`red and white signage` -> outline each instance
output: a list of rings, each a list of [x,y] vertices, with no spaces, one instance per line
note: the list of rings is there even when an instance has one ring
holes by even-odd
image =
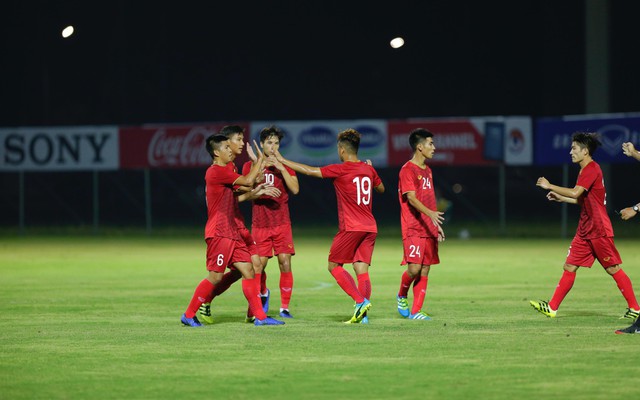
[[[495,159],[503,160],[506,165],[531,165],[533,151],[531,121],[530,117],[473,117],[469,118],[432,119],[389,121],[388,128],[388,166],[400,166],[412,157],[413,152],[409,144],[409,133],[416,128],[425,128],[433,133],[436,150],[434,158],[428,163],[434,165],[453,165],[457,166],[472,165],[496,165]],[[498,143],[486,143],[485,138],[489,126],[498,127],[499,131]],[[494,146],[492,155],[498,154],[498,158],[488,159],[486,146]]]
[[[416,128],[425,128],[433,133],[436,150],[434,158],[428,163],[434,165],[487,165],[494,164],[494,162],[485,160],[483,156],[483,148],[484,138],[480,131],[473,125],[469,119],[441,120],[426,120],[390,121],[388,128],[388,161],[390,166],[397,166],[402,165],[411,158],[413,153],[409,144],[409,133]]]
[[[177,126],[167,125],[135,127],[125,127],[120,129],[120,167],[124,169],[147,168],[196,168],[209,166],[212,161],[205,148],[205,140],[208,136],[218,133],[220,129],[229,123],[213,123],[215,124]],[[242,156],[235,160],[237,166],[247,159],[244,151]],[[246,129],[245,140],[249,137],[249,124],[238,124]]]

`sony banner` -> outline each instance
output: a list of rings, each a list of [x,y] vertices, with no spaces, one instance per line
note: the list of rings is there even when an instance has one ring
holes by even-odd
[[[436,150],[434,157],[429,163],[435,165],[463,166],[468,165],[494,165],[498,162],[503,162],[507,165],[530,165],[532,161],[532,142],[531,121],[529,117],[473,117],[471,118],[430,119],[390,121],[388,131],[389,165],[394,166],[402,165],[411,158],[413,153],[409,144],[409,133],[416,128],[425,128],[433,133]]]
[[[572,162],[569,154],[572,142],[571,137],[574,132],[595,132],[599,134],[602,145],[593,156],[598,163],[622,163],[635,162],[632,158],[624,156],[622,152],[622,143],[631,142],[640,148],[640,114],[602,114],[600,115],[592,115],[568,116],[557,118],[541,118],[536,121],[536,143],[535,161],[536,165],[557,165]]]
[[[39,171],[102,170],[113,170],[118,169],[118,128],[114,126],[79,126],[75,127],[31,127],[9,128],[0,129],[0,171]]]
[[[226,123],[214,123],[198,125],[151,125],[139,127],[124,127],[120,129],[120,166],[124,169],[153,168],[197,168],[210,166],[212,162],[211,156],[207,152],[205,146],[205,140],[208,136],[218,133],[222,127],[230,124]],[[241,166],[248,158],[244,150],[242,155],[235,160],[236,165]],[[242,127],[248,132],[248,123],[233,123]],[[249,135],[245,133],[245,141]]]
[[[251,123],[251,138],[259,142],[259,134],[262,129],[271,125],[277,126],[285,135],[280,146],[280,152],[291,160],[313,166],[322,166],[340,162],[337,152],[337,136],[339,132],[351,128],[357,130],[361,135],[361,140],[358,155],[361,160],[371,160],[375,167],[387,167],[387,126],[385,120],[336,120],[334,121],[274,121],[270,122],[260,121]]]

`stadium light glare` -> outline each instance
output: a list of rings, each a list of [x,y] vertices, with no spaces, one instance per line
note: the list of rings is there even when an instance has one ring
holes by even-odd
[[[395,49],[399,48],[403,46],[405,42],[403,38],[401,37],[396,37],[390,41],[390,46]]]
[[[74,34],[74,27],[70,25],[63,29],[61,34],[63,38],[67,38]]]

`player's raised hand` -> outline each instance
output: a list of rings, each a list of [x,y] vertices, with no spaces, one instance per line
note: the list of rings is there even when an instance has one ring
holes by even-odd
[[[537,181],[536,186],[540,187],[544,189],[549,189],[549,185],[550,185],[549,181],[545,178],[544,177],[540,177]]]
[[[256,162],[261,163],[263,164],[262,168],[264,168],[265,159],[265,155],[264,154],[261,150],[259,146],[255,140],[253,142],[255,147],[256,155],[257,155]]]
[[[276,151],[275,149],[273,156],[277,161],[281,163],[283,162],[284,158],[277,149]]]
[[[257,157],[251,146],[251,145],[248,141],[246,144],[246,151],[251,161],[254,163],[257,161]]]
[[[277,169],[281,171],[284,169],[284,165],[279,161],[277,159],[274,155],[270,155],[266,160],[266,165],[269,166],[273,166]]]
[[[626,156],[631,157],[634,155],[635,149],[634,145],[630,142],[627,142],[622,144],[622,148],[623,152]]]

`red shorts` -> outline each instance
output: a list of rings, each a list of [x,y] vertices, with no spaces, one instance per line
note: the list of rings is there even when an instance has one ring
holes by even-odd
[[[341,265],[348,263],[363,262],[370,265],[373,251],[377,234],[373,232],[341,231],[336,234],[333,240],[328,259],[331,262]]]
[[[294,255],[295,251],[292,236],[291,225],[280,225],[269,228],[253,228],[252,234],[257,246],[257,254],[261,257],[272,257],[273,255],[284,254]]]
[[[246,262],[251,263],[251,255],[243,241],[222,237],[213,237],[211,238],[206,238],[207,250],[206,264],[207,270],[221,273],[224,272],[227,267],[231,267],[235,262]]]
[[[438,242],[436,238],[428,237],[421,237],[411,236],[403,239],[403,243],[404,253],[401,265],[411,264],[428,265],[432,265],[439,264],[440,262],[438,254]]]
[[[621,258],[616,248],[612,237],[603,237],[592,239],[583,239],[576,236],[572,241],[567,255],[566,264],[584,267],[591,267],[596,258],[604,268],[616,265],[622,264]]]
[[[249,252],[251,255],[258,254],[257,252],[257,248],[256,243],[253,238],[249,230],[245,227],[243,227],[238,230],[242,239],[247,247]]]

